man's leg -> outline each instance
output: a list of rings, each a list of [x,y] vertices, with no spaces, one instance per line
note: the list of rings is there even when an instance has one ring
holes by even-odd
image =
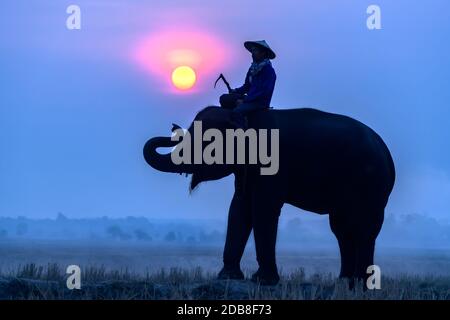
[[[265,109],[266,107],[256,103],[242,103],[233,109],[232,118],[232,120],[236,127],[246,129],[248,126],[247,122],[245,117],[250,113],[259,110]]]
[[[254,103],[242,103],[233,109],[233,111],[239,113],[243,115],[247,115],[247,114],[257,110],[265,109],[267,107],[260,105],[262,104]]]
[[[242,99],[245,97],[241,94],[234,93],[230,93],[228,94],[224,94],[220,96],[220,103],[221,107],[229,109],[234,109],[236,106],[236,101],[240,99]]]

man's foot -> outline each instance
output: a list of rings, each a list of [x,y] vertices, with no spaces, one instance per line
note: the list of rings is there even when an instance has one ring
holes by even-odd
[[[239,267],[232,267],[234,268],[227,267],[223,267],[221,271],[218,273],[217,278],[218,280],[233,279],[238,280],[242,280],[244,279],[244,275],[242,271],[241,271]]]
[[[270,271],[259,268],[258,271],[253,274],[251,278],[251,281],[257,283],[264,286],[267,285],[272,286],[270,285],[275,285],[279,282],[280,278],[277,271]]]

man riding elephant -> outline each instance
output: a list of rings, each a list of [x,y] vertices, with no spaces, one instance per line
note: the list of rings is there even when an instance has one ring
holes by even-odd
[[[179,152],[179,144],[184,144],[184,137],[181,142],[171,136],[160,136],[149,139],[143,149],[144,158],[149,165],[162,172],[183,173],[192,174],[190,191],[204,181],[218,180],[232,174],[235,178],[235,191],[229,208],[226,238],[223,256],[223,267],[218,275],[218,279],[243,279],[240,262],[250,235],[253,230],[258,269],[250,279],[263,285],[273,285],[280,281],[276,261],[276,244],[279,214],[285,203],[310,212],[329,215],[330,227],[337,239],[341,257],[341,270],[339,276],[343,278],[366,280],[368,267],[374,264],[375,242],[383,223],[384,211],[395,182],[395,166],[389,150],[380,136],[368,126],[350,117],[309,108],[297,109],[267,110],[252,113],[248,118],[249,127],[260,132],[277,130],[279,135],[274,146],[269,138],[264,150],[277,150],[278,165],[276,173],[264,176],[260,171],[267,163],[236,163],[237,155],[234,148],[228,148],[223,143],[214,150],[226,159],[231,158],[231,162],[220,161],[209,164],[203,161],[195,163],[196,148],[202,155],[211,148],[210,144],[197,146],[193,144],[182,150],[187,162],[175,163],[171,157]],[[238,131],[232,121],[233,110],[221,107],[210,106],[199,111],[186,132],[178,129],[176,135],[202,139],[206,132],[214,132],[223,138],[230,129]],[[174,148],[170,153],[162,154],[157,152],[157,148]],[[249,159],[249,150],[245,150],[243,159]],[[200,130],[195,129],[198,122],[203,123]]]
[[[263,109],[269,108],[276,80],[276,74],[270,60],[277,56],[264,39],[260,41],[248,41],[244,42],[245,48],[251,52],[253,61],[246,75],[245,82],[241,87],[230,90],[230,93],[224,94],[220,97],[220,103],[223,108],[233,109],[235,116],[235,120],[240,127],[245,126],[244,120],[244,116],[253,111]]]

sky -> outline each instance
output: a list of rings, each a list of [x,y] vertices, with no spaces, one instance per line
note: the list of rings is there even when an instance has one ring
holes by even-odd
[[[448,15],[450,4],[447,0],[393,1],[370,0],[270,1],[203,1],[45,0],[18,0],[1,3],[0,12],[0,216],[53,217],[59,212],[71,218],[104,216],[119,217],[133,215],[154,218],[225,218],[233,191],[233,177],[203,184],[191,196],[188,191],[189,178],[155,171],[145,163],[142,154],[143,145],[151,136],[169,135],[172,122],[187,127],[201,107],[218,104],[218,97],[227,90],[222,84],[213,89],[214,78],[222,71],[234,88],[241,85],[251,61],[250,55],[243,46],[243,41],[265,39],[278,55],[272,62],[278,77],[271,105],[278,109],[310,107],[351,116],[367,124],[381,135],[391,150],[396,165],[397,181],[385,212],[399,215],[417,213],[450,221],[450,93],[448,86],[450,79],[450,22]],[[179,63],[191,64],[196,73],[198,81],[190,91],[180,91],[170,84],[171,71]],[[75,3],[81,10],[81,30],[70,30],[66,27],[67,7]],[[381,30],[368,30],[366,9],[373,3],[381,8]],[[282,212],[292,216],[302,211],[286,205]]]

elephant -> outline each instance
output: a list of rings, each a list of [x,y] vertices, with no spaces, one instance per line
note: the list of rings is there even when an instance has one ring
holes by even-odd
[[[258,269],[250,279],[264,285],[275,285],[280,281],[275,256],[278,222],[282,207],[286,203],[298,208],[322,215],[328,214],[330,227],[338,242],[341,260],[339,278],[347,278],[351,281],[368,279],[367,268],[374,264],[375,242],[384,221],[384,211],[395,182],[395,167],[390,151],[380,136],[370,127],[351,117],[312,108],[297,108],[293,109],[269,109],[259,110],[248,115],[248,128],[279,130],[279,170],[274,175],[262,175],[258,169],[262,164],[173,164],[171,153],[161,154],[155,150],[160,147],[175,147],[180,142],[172,141],[171,137],[153,137],[146,142],[143,151],[146,162],[155,169],[164,172],[192,174],[190,186],[192,191],[200,182],[220,179],[233,173],[235,190],[228,212],[226,239],[223,254],[223,266],[218,275],[218,279],[243,279],[240,262],[250,234],[253,229]],[[233,111],[216,106],[208,106],[197,113],[193,121],[202,121],[203,129],[216,128],[222,131],[233,126]],[[192,123],[187,132],[194,134]]]

